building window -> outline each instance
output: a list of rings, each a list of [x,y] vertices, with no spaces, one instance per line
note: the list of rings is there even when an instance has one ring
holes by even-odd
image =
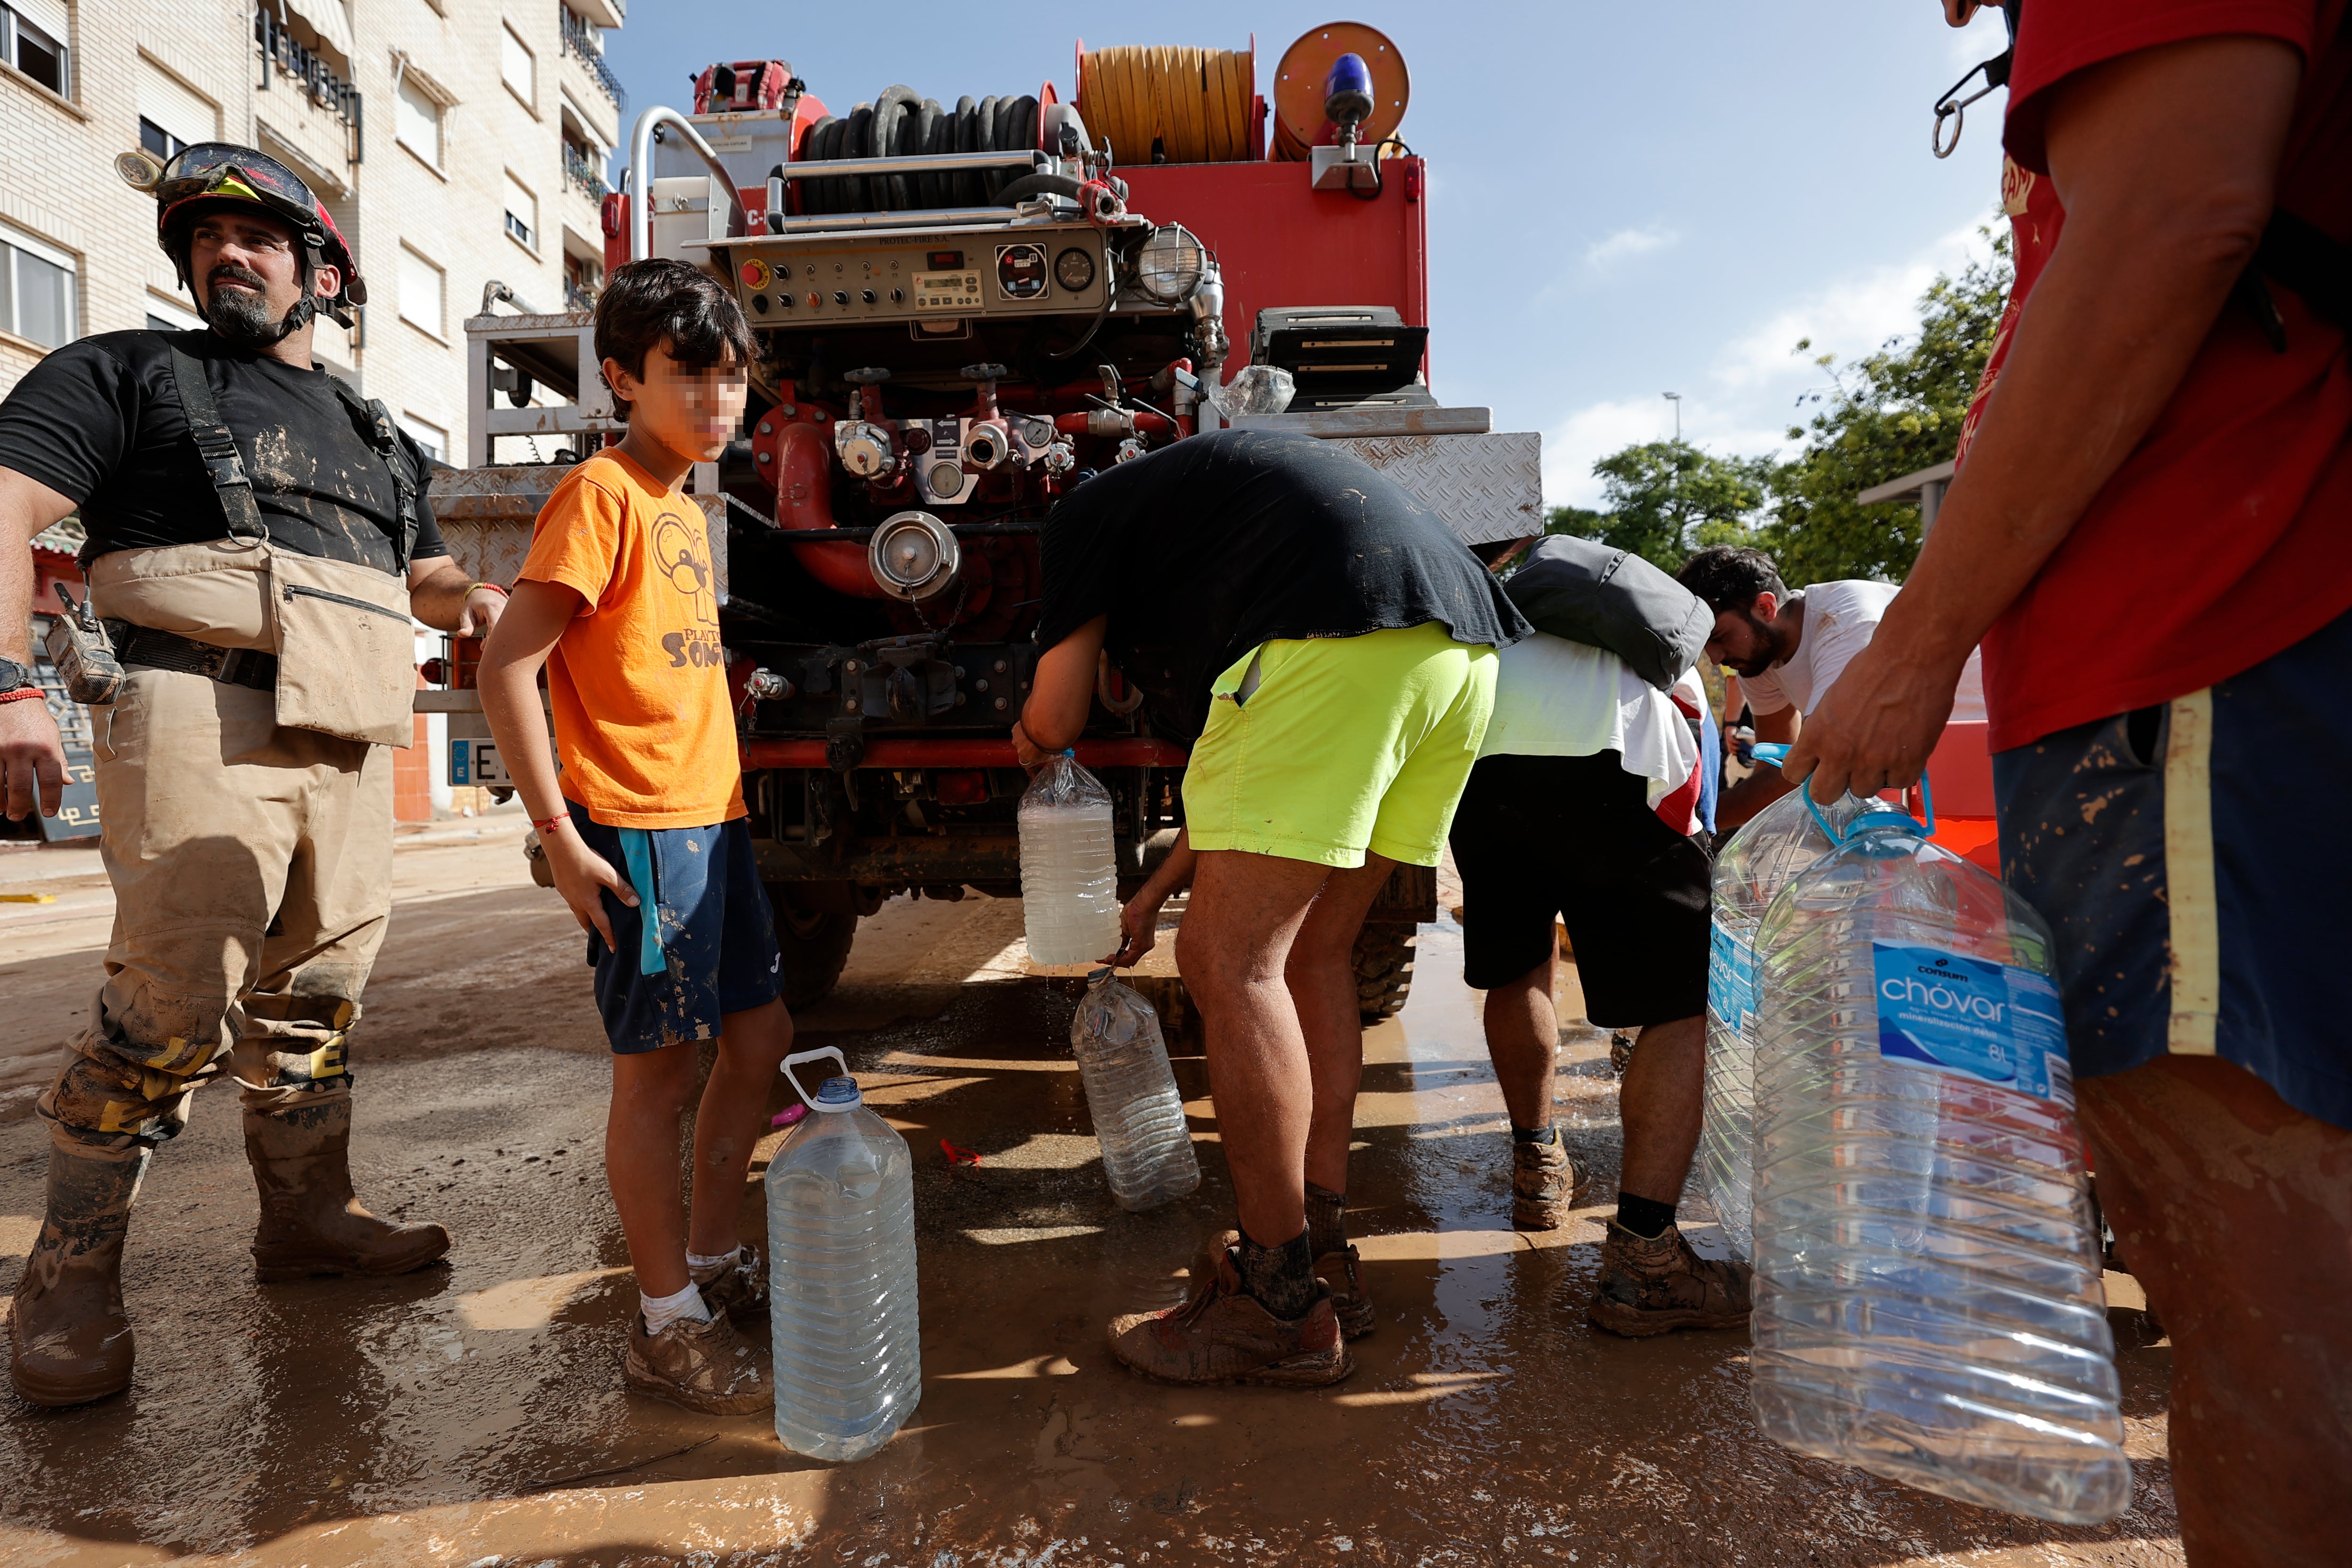
[[[438,168],[442,163],[443,106],[415,81],[404,77],[398,91],[395,110],[395,138],[432,166]]]
[[[63,5],[55,0],[14,0],[9,4],[0,4],[0,58],[32,79],[61,96],[70,97],[68,50],[64,41],[68,32],[68,16]]]
[[[141,146],[161,162],[166,163],[187,146],[185,142],[143,115],[139,121]]]
[[[76,268],[72,256],[9,229],[0,231],[0,329],[48,348],[59,347],[77,336],[75,298]]]
[[[448,434],[446,429],[404,410],[398,417],[398,425],[424,451],[428,458],[446,463],[448,459]]]
[[[505,177],[505,206],[504,226],[507,233],[529,249],[537,250],[538,221],[536,196],[509,174]]]
[[[166,300],[151,293],[145,304],[145,324],[150,330],[167,331],[201,330],[205,324],[203,319],[176,300]]]
[[[510,26],[501,26],[501,75],[505,85],[527,105],[536,109],[535,57]]]
[[[593,310],[602,289],[603,274],[601,267],[593,261],[567,250],[563,258],[565,309],[569,310]]]
[[[446,337],[446,275],[443,268],[404,246],[400,257],[399,290],[401,317],[437,338]]]

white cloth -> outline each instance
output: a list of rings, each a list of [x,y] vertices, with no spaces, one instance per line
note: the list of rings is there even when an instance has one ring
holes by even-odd
[[[1853,658],[1871,641],[1877,625],[1898,591],[1895,585],[1864,580],[1817,583],[1802,590],[1803,620],[1799,647],[1787,660],[1757,676],[1740,678],[1748,705],[1759,716],[1783,710],[1793,704],[1802,714],[1811,715]],[[1960,677],[1950,718],[1955,721],[1985,721],[1980,650],[1972,650]]]
[[[1580,756],[1616,750],[1626,771],[1646,779],[1651,805],[1686,783],[1698,761],[1698,742],[1671,698],[1633,673],[1616,654],[1539,632],[1500,651],[1495,706],[1478,754]]]

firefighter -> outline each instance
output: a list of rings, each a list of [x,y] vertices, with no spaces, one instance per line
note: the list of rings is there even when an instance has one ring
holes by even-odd
[[[128,154],[124,175],[158,198],[158,239],[208,324],[204,331],[99,333],[48,354],[0,405],[0,777],[11,817],[57,810],[63,756],[45,702],[11,700],[27,682],[31,536],[79,510],[91,598],[123,671],[118,691],[92,709],[102,852],[118,910],[92,1017],[37,1106],[52,1134],[45,1218],[15,1295],[11,1375],[18,1394],[38,1405],[76,1405],[119,1393],[131,1381],[134,1348],[119,1279],[129,1212],[153,1149],[181,1131],[194,1089],[223,1072],[237,1082],[261,1211],[253,1250],[259,1279],[404,1273],[441,1258],[450,1242],[441,1226],[379,1219],[354,1199],[347,1163],[352,1104],[345,1044],[389,914],[394,757],[413,735],[413,615],[444,630],[486,632],[504,598],[452,563],[424,500],[425,458],[377,401],[364,403],[311,357],[316,316],[342,320],[365,295],[349,247],[302,180],[254,149],[206,142],[161,166]]]

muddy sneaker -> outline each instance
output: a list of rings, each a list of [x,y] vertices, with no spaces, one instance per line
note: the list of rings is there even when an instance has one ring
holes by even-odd
[[[1684,1328],[1733,1328],[1748,1321],[1751,1272],[1747,1265],[1699,1258],[1673,1224],[1655,1238],[1643,1238],[1612,1221],[1609,1224],[1599,1280],[1586,1316],[1595,1325],[1627,1337],[1648,1337]]]
[[[1134,1370],[1166,1381],[1190,1384],[1238,1382],[1292,1386],[1325,1386],[1344,1380],[1353,1370],[1328,1286],[1322,1287],[1307,1314],[1293,1321],[1277,1320],[1244,1290],[1231,1249],[1214,1247],[1192,1266],[1193,1294],[1183,1305],[1156,1312],[1120,1315],[1110,1322],[1108,1342],[1114,1355]]]
[[[705,1321],[683,1319],[673,1321],[657,1333],[648,1334],[643,1314],[633,1313],[628,1350],[623,1369],[627,1388],[700,1413],[722,1415],[747,1415],[772,1409],[773,1398],[769,1378],[750,1347],[722,1314]]]
[[[1552,1143],[1516,1142],[1513,1146],[1513,1226],[1522,1231],[1546,1231],[1558,1228],[1567,1213],[1582,1198],[1590,1182],[1590,1173],[1556,1135]]]
[[[722,1314],[740,1326],[753,1326],[767,1322],[769,1278],[766,1261],[755,1243],[742,1243],[733,1258],[708,1268],[689,1268],[689,1276],[714,1313]]]
[[[1346,1341],[1352,1342],[1369,1336],[1376,1328],[1376,1314],[1361,1279],[1359,1249],[1351,1244],[1343,1250],[1328,1253],[1314,1264],[1315,1276],[1331,1290],[1331,1305]]]

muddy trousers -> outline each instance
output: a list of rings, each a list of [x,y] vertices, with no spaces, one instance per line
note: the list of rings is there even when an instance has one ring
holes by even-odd
[[[177,1134],[194,1089],[226,1068],[249,1112],[263,1113],[349,1097],[346,1039],[387,922],[392,856],[393,759],[388,749],[275,724],[273,694],[179,672],[133,668],[112,706],[93,709],[102,858],[117,899],[115,923],[89,1027],[70,1046],[58,1079],[37,1104],[60,1148],[127,1159]]]

